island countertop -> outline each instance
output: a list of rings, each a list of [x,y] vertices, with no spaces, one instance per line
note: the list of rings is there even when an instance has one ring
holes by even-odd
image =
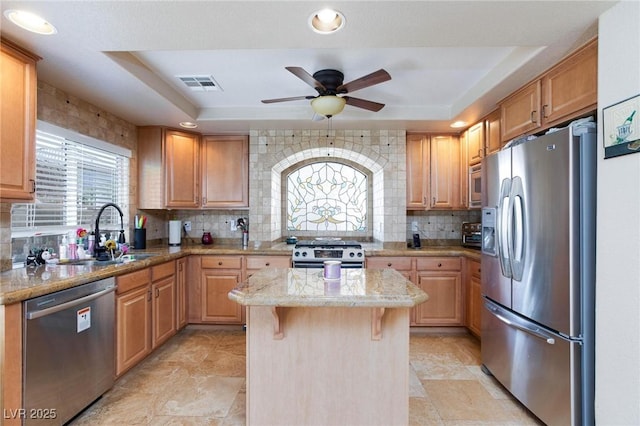
[[[427,300],[427,294],[393,269],[341,269],[341,279],[333,280],[323,279],[323,269],[289,268],[264,268],[229,292],[229,299],[243,305],[254,306],[295,307],[381,307],[385,308],[412,307]]]

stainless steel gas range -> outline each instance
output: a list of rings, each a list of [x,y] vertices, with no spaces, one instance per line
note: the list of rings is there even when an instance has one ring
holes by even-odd
[[[365,253],[360,242],[354,241],[347,241],[335,238],[335,239],[330,238],[324,239],[319,238],[312,240],[307,240],[299,241],[295,246],[292,253],[293,268],[322,268],[325,260],[338,260],[342,262],[341,268],[363,268],[365,260]]]

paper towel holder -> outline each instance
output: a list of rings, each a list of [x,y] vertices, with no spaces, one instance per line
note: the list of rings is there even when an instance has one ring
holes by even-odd
[[[182,224],[180,220],[169,220],[169,246],[180,246],[181,242]]]

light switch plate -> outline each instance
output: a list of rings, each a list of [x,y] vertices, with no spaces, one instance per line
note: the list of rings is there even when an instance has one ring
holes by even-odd
[[[191,225],[191,221],[185,221],[184,224],[184,229],[186,232],[190,232],[192,228]]]

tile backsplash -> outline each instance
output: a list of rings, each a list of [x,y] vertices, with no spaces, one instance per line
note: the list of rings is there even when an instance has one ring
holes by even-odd
[[[449,241],[453,244],[459,244],[461,240],[461,227],[463,222],[479,222],[481,218],[480,210],[472,210],[468,211],[408,211],[406,219],[407,225],[406,232],[408,241],[416,231],[414,225],[416,226],[422,240],[429,244],[429,241],[445,242]]]

